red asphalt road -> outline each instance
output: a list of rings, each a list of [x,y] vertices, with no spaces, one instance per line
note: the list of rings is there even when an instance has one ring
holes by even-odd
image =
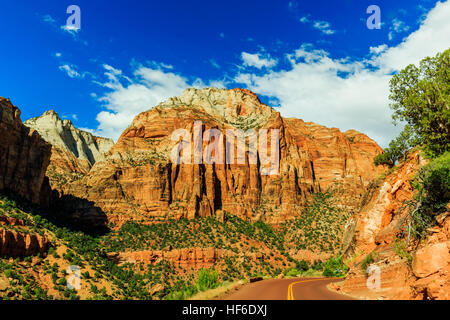
[[[297,278],[295,279],[274,279],[266,280],[245,285],[237,291],[224,297],[224,300],[351,300],[350,297],[333,292],[328,289],[327,285],[333,282],[337,282],[342,281],[342,279],[320,278]]]

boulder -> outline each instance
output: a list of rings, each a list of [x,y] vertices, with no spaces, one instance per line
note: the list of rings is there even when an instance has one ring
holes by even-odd
[[[450,241],[446,241],[448,242],[443,242],[434,244],[430,246],[426,246],[420,249],[415,253],[412,266],[413,270],[415,276],[419,278],[423,278],[440,271],[447,267],[447,266],[450,261],[450,253],[449,249],[450,245]]]

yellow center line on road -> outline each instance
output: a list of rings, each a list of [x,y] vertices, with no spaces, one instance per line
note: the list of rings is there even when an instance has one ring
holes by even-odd
[[[327,280],[331,280],[328,278],[324,278],[326,279],[317,279],[303,280],[294,282],[290,284],[289,285],[288,287],[287,300],[294,300],[293,290],[293,286],[297,284],[309,282],[320,281]]]

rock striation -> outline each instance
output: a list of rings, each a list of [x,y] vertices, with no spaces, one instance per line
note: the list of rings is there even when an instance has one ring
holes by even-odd
[[[7,228],[9,227],[24,226],[23,221],[7,217],[0,217],[0,256],[15,257],[23,257],[46,253],[50,246],[50,241],[44,236],[30,232],[21,232],[17,230]]]
[[[163,251],[159,250],[151,251],[123,252],[119,253],[115,258],[119,264],[124,263],[133,263],[156,264],[164,260],[173,263],[175,267],[180,267],[186,269],[192,268],[196,270],[203,268],[211,268],[219,259],[234,255],[230,250],[211,248],[186,248],[182,249],[177,249],[169,251]]]
[[[187,89],[181,96],[171,98],[150,110],[139,114],[128,129],[124,131],[118,141],[105,156],[104,160],[96,163],[85,177],[67,185],[64,189],[64,193],[91,201],[109,215],[108,219],[119,225],[125,221],[221,215],[226,211],[244,218],[278,223],[299,214],[313,193],[327,190],[330,186],[340,185],[344,206],[355,207],[369,184],[383,169],[373,166],[373,157],[383,151],[376,143],[364,134],[352,130],[345,132],[296,119],[284,119],[277,111],[261,102],[256,94],[244,89],[231,90],[209,88],[205,89]],[[235,163],[217,163],[178,164],[169,160],[178,142],[171,139],[173,131],[184,129],[194,146],[198,121],[201,125],[199,136],[205,137],[210,129],[218,129],[225,138],[226,129],[242,131],[268,129],[268,143],[264,145],[257,144],[256,163],[250,163],[249,159],[253,154],[245,152],[245,163],[237,164],[238,149],[233,146]],[[279,166],[275,175],[266,175],[262,173],[272,168],[272,138],[270,129],[279,131],[279,146],[275,146],[279,155]],[[218,136],[218,147],[228,148],[229,144]],[[202,143],[200,154],[208,154],[208,144]],[[195,149],[191,155],[191,161],[195,163]],[[209,154],[214,157],[220,156],[214,151]]]
[[[97,137],[88,132],[76,128],[70,120],[62,120],[54,110],[49,110],[39,117],[30,119],[24,122],[25,125],[38,131],[44,140],[56,147],[65,151],[72,153],[77,159],[87,161],[91,166],[98,161],[103,160],[103,154],[108,151],[113,146],[114,142],[112,139]]]
[[[51,151],[51,145],[44,141],[36,130],[27,127],[23,125],[20,117],[21,111],[12,104],[10,100],[0,97],[0,190],[8,190],[36,204],[48,205],[50,200],[51,192],[48,181],[45,176],[46,170],[50,161]]]
[[[399,240],[401,234],[406,228],[406,219],[407,211],[403,203],[413,198],[414,193],[410,181],[418,171],[426,162],[417,151],[408,156],[408,160],[399,165],[397,169],[390,173],[375,186],[364,207],[348,221],[346,233],[344,237],[344,258],[352,260],[349,274],[341,285],[334,288],[348,294],[367,299],[441,299],[448,300],[450,296],[450,213],[447,212],[438,217],[438,225],[430,231],[430,235],[420,243],[411,242],[407,245],[407,239]],[[361,268],[362,260],[370,253],[374,258],[371,265],[380,268],[380,287],[368,288],[368,275]]]
[[[64,185],[82,177],[87,173],[96,162],[104,159],[103,154],[109,150],[114,144],[112,139],[97,137],[88,132],[75,128],[73,124],[70,120],[62,120],[55,111],[49,110],[39,117],[33,118],[24,122],[25,125],[39,132],[43,139],[52,145],[52,152],[50,162],[47,171],[47,175],[50,180],[51,188],[59,191],[63,190]]]

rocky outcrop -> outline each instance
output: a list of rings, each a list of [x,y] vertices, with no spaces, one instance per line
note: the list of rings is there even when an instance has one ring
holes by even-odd
[[[38,117],[30,119],[24,122],[25,125],[38,131],[45,141],[58,148],[71,153],[79,160],[87,161],[91,166],[98,161],[103,160],[103,154],[108,151],[112,147],[114,143],[112,139],[97,137],[88,132],[75,128],[73,124],[70,120],[62,120],[56,112],[51,110]]]
[[[272,223],[278,223],[298,214],[313,193],[325,190],[336,183],[341,186],[344,205],[355,208],[369,183],[382,170],[373,166],[373,156],[383,151],[376,143],[365,135],[352,130],[343,133],[335,128],[329,128],[297,119],[284,119],[273,109],[262,103],[254,93],[242,89],[228,90],[211,88],[207,89],[188,89],[180,97],[172,98],[150,110],[137,116],[129,128],[125,130],[116,144],[107,154],[104,161],[96,163],[85,177],[67,186],[64,192],[93,202],[105,212],[111,213],[107,217],[118,225],[124,221],[132,219],[178,218],[182,217],[211,216],[224,211],[249,219],[260,219]],[[176,164],[170,161],[171,154],[178,141],[171,141],[171,134],[178,129],[185,129],[193,144],[199,120],[202,124],[198,136],[205,135],[209,129],[219,129],[225,137],[226,129],[256,130],[269,129],[267,146],[258,144],[255,164],[249,163],[250,152],[245,153],[245,164],[237,164],[237,148],[234,154],[234,164]],[[279,164],[274,175],[264,175],[274,166],[274,161],[263,161],[272,153],[271,132],[274,128],[279,130],[279,157]],[[218,136],[219,146],[227,147],[226,139],[222,140]],[[205,153],[208,143],[203,143],[201,151]],[[192,163],[196,160],[194,151],[191,156]]]
[[[25,226],[24,221],[9,217],[0,217],[0,257],[6,256],[7,257],[23,257],[46,253],[50,246],[50,242],[46,237],[28,231],[23,228],[22,232],[10,227]]]
[[[430,230],[430,235],[420,243],[399,238],[406,228],[406,216],[405,201],[410,200],[414,194],[410,181],[417,172],[426,162],[421,156],[419,152],[413,152],[407,160],[385,178],[379,182],[363,209],[352,217],[347,225],[347,230],[344,240],[344,246],[345,258],[351,259],[350,271],[343,283],[339,285],[335,285],[335,289],[361,298],[374,299],[450,299],[450,214],[447,212],[438,217],[438,226]],[[373,257],[369,263],[379,270],[380,287],[369,286],[371,275],[362,270],[362,262],[369,253]]]
[[[49,178],[51,187],[59,191],[63,190],[65,185],[81,178],[89,171],[94,163],[104,159],[104,153],[108,151],[114,144],[113,140],[105,138],[97,137],[88,132],[75,128],[70,120],[62,120],[55,111],[51,110],[46,112],[40,117],[30,119],[24,122],[25,125],[38,131],[43,138],[52,145],[52,152],[49,166],[46,173]]]
[[[13,106],[9,99],[0,98],[0,190],[8,190],[34,203],[39,204],[48,205],[51,192],[48,181],[45,177],[46,170],[50,160],[51,152],[51,145],[44,141],[41,137],[38,132],[23,125],[20,116],[21,112],[17,107]]]
[[[116,261],[120,263],[134,263],[155,264],[164,260],[172,263],[177,267],[188,269],[192,268],[196,270],[203,268],[209,268],[215,264],[220,259],[235,254],[229,250],[212,248],[187,248],[183,249],[179,249],[168,251],[164,251],[158,250],[152,251],[122,252],[115,256]]]

